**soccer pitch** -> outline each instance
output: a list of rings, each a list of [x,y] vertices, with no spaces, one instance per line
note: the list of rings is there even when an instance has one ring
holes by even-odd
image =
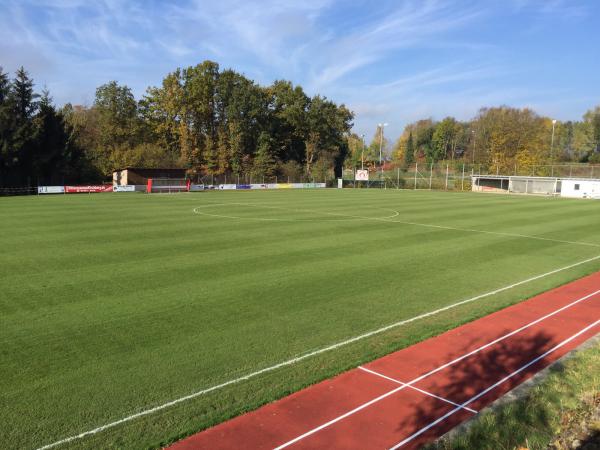
[[[54,448],[156,448],[339,372],[600,269],[600,202],[551,198],[419,191],[327,190],[222,191],[168,195],[106,194],[0,198],[0,440],[3,448],[34,449],[75,437]]]

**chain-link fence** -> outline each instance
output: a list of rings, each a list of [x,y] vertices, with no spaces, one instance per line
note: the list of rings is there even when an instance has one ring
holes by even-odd
[[[471,175],[478,175],[531,176],[543,177],[600,179],[600,165],[578,164],[567,164],[528,166],[521,166],[515,165],[513,169],[501,171],[497,167],[480,164],[474,164],[458,161],[445,161],[436,163],[418,162],[408,166],[403,166],[378,168],[370,168],[368,181],[356,181],[356,169],[343,169],[343,187],[366,188],[387,188],[425,190],[450,190],[467,191],[471,190]]]
[[[334,178],[331,174],[324,179],[308,175],[284,176],[260,176],[249,174],[244,175],[228,174],[223,174],[219,175],[197,175],[191,178],[194,183],[209,185],[226,185],[231,184],[242,185],[259,184],[298,183],[327,183],[328,186],[332,186],[334,182]]]

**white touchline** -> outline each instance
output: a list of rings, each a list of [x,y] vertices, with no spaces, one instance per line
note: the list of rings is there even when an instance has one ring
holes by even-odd
[[[534,325],[567,309],[600,293],[599,289],[560,308],[514,330],[500,337],[446,363],[404,384],[401,388],[411,387],[414,384],[444,369],[489,347]],[[274,450],[282,449],[323,429],[362,409],[362,407],[351,413],[347,413],[334,419],[295,438],[279,446]],[[375,401],[370,401],[369,405],[375,403]],[[402,389],[396,389],[395,392]]]
[[[463,408],[462,406],[459,404],[448,399],[434,394],[430,392],[426,391],[414,386],[396,379],[392,378],[380,373],[366,368],[362,366],[358,366],[358,369],[399,384],[428,396],[435,398],[458,407]],[[477,415],[477,411],[468,407],[464,407],[467,410]]]
[[[399,443],[390,448],[390,450],[395,450],[404,445],[455,413],[462,408],[476,400],[506,381],[547,356],[568,343],[582,334],[588,331],[592,328],[600,324],[600,320],[596,320],[596,321],[542,354],[487,388],[469,399],[460,405],[416,432]]]
[[[310,352],[245,375],[176,399],[149,409],[144,410],[118,420],[78,434],[57,441],[43,446],[36,450],[45,450],[95,434],[116,426],[170,407],[186,401],[243,381],[253,378],[259,375],[273,371],[283,367],[292,365],[309,358],[347,345],[424,318],[436,315],[459,306],[479,300],[531,282],[599,259],[600,255],[584,260],[544,273],[480,295],[407,319],[396,322],[380,328]]]

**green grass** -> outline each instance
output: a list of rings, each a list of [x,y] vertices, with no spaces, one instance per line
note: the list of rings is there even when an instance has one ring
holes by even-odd
[[[429,450],[466,450],[470,449],[493,450],[512,450],[520,448],[528,448],[532,450],[546,449],[552,443],[555,448],[571,448],[571,440],[576,436],[581,424],[591,420],[591,416],[598,407],[597,403],[600,395],[600,345],[596,344],[590,348],[582,351],[564,364],[553,367],[549,376],[536,386],[523,397],[486,412],[476,418],[467,431],[429,446]],[[590,431],[598,433],[600,424],[589,423]],[[563,433],[572,434],[567,442],[563,442]]]
[[[600,255],[600,204],[593,201],[439,192],[370,190],[291,190],[250,192],[213,192],[171,195],[111,194],[0,198],[0,440],[5,448],[33,449],[365,332],[592,257]],[[72,442],[59,448],[156,448],[351,367],[426,338],[553,287],[600,269],[599,259],[440,314],[319,355]],[[405,224],[398,220],[592,243],[585,245]]]

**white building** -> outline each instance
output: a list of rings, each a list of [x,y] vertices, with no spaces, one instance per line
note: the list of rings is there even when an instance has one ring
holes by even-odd
[[[589,198],[600,199],[600,179],[570,178],[522,176],[482,175],[471,175],[472,183],[472,190],[479,192],[513,193],[526,194],[551,195],[572,198]]]
[[[561,184],[561,190],[560,194],[562,197],[581,198],[591,198],[600,199],[600,180],[582,179],[564,179]]]

